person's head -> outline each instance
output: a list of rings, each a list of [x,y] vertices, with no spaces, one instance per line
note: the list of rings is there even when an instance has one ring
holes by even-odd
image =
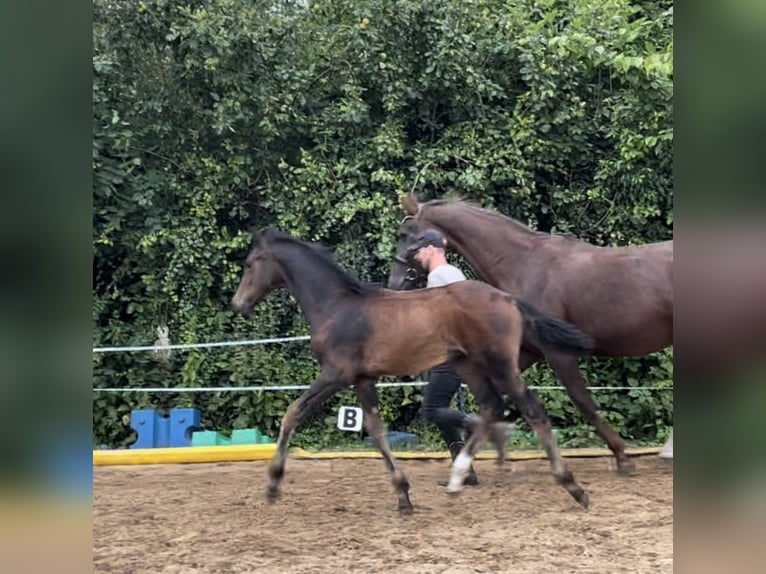
[[[446,246],[446,240],[443,234],[439,231],[435,229],[427,229],[419,234],[408,247],[408,253],[421,267],[427,271],[431,271],[433,268],[446,262],[445,250]]]

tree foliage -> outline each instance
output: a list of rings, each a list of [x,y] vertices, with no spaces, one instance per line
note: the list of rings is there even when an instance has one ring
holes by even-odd
[[[249,321],[234,316],[228,306],[253,229],[270,225],[333,246],[337,260],[367,281],[385,280],[402,213],[397,196],[413,188],[423,199],[458,193],[540,229],[570,232],[596,244],[642,243],[672,237],[672,2],[656,0],[428,0],[219,1],[94,0],[93,147],[94,346],[152,343],[157,325],[169,325],[172,343],[243,339],[307,333],[307,326],[293,300],[285,292],[269,295]],[[215,386],[311,382],[318,370],[305,344],[176,352],[166,361],[142,354],[97,355],[93,360],[96,387]],[[132,440],[122,417],[134,407],[200,406],[209,428],[258,427],[273,434],[293,392],[165,394],[128,393],[94,394],[94,441],[116,446]],[[629,439],[660,439],[673,411],[668,393],[636,391],[598,395],[608,417]],[[585,361],[591,383],[667,384],[673,375],[668,352],[637,361]],[[418,390],[406,388],[385,391],[384,416],[401,429],[417,426]],[[582,439],[589,431],[562,392],[545,397],[558,426]],[[343,397],[334,400],[296,440],[323,445],[340,438],[323,420]],[[553,382],[548,367],[529,371],[529,383]]]

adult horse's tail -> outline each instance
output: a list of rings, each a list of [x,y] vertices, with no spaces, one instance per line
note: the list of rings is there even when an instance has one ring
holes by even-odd
[[[532,340],[541,348],[553,349],[580,357],[588,355],[593,349],[594,345],[592,338],[570,323],[556,319],[545,314],[523,299],[515,298],[514,302],[522,315],[524,332],[530,335]]]

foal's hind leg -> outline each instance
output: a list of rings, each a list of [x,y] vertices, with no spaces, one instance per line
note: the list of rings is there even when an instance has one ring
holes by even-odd
[[[447,485],[447,490],[448,494],[455,495],[462,491],[463,484],[476,454],[480,448],[488,433],[492,414],[492,408],[480,407],[479,418],[474,423],[473,430],[468,440],[453,462],[449,481]]]
[[[567,390],[570,397],[589,423],[593,425],[596,431],[607,444],[614,454],[617,462],[619,474],[630,475],[635,469],[635,465],[625,453],[625,444],[621,437],[598,415],[595,403],[583,377],[576,359],[569,356],[563,356],[557,353],[550,353],[545,355],[550,365]]]
[[[461,377],[469,387],[479,404],[479,417],[474,419],[472,428],[469,438],[453,462],[450,477],[447,486],[447,493],[454,495],[460,492],[471,467],[472,461],[489,433],[498,451],[498,460],[501,464],[504,457],[504,450],[508,435],[505,431],[508,423],[496,421],[502,418],[502,412],[504,404],[502,398],[496,391],[483,370],[479,368],[466,357],[454,358],[454,363]]]
[[[274,502],[279,495],[279,487],[284,475],[284,470],[289,442],[294,432],[303,421],[326,399],[341,389],[348,386],[348,383],[320,376],[304,393],[290,405],[282,420],[276,450],[269,464],[268,471],[267,498],[270,502]]]
[[[468,385],[478,404],[480,412],[486,412],[487,432],[490,440],[495,447],[497,452],[496,465],[503,465],[505,458],[505,448],[515,426],[503,420],[505,404],[502,395],[492,384],[483,371],[471,363],[464,356],[462,358],[453,360],[456,370],[461,378]],[[483,419],[476,419],[472,421],[474,427],[481,423]],[[473,432],[473,427],[469,430]]]
[[[412,512],[413,508],[409,498],[409,483],[403,472],[397,468],[395,460],[391,452],[386,435],[386,429],[378,413],[378,400],[374,379],[361,378],[356,381],[356,391],[365,414],[365,426],[384,458],[387,467],[392,475],[392,481],[399,498],[399,510],[403,513],[408,514]]]
[[[527,388],[524,382],[516,372],[511,375],[510,394],[511,398],[515,401],[522,415],[528,423],[535,431],[543,445],[550,462],[552,471],[557,482],[563,486],[583,507],[589,508],[589,497],[576,481],[572,473],[567,468],[558,448],[548,416],[543,406],[535,394]]]

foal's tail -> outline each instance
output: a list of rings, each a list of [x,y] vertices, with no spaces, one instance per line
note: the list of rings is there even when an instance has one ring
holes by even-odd
[[[553,349],[580,357],[588,355],[594,347],[594,343],[591,337],[584,333],[575,326],[567,322],[556,319],[545,314],[527,302],[522,299],[515,298],[514,302],[522,315],[524,332],[530,335],[533,341],[539,346],[544,348]]]

